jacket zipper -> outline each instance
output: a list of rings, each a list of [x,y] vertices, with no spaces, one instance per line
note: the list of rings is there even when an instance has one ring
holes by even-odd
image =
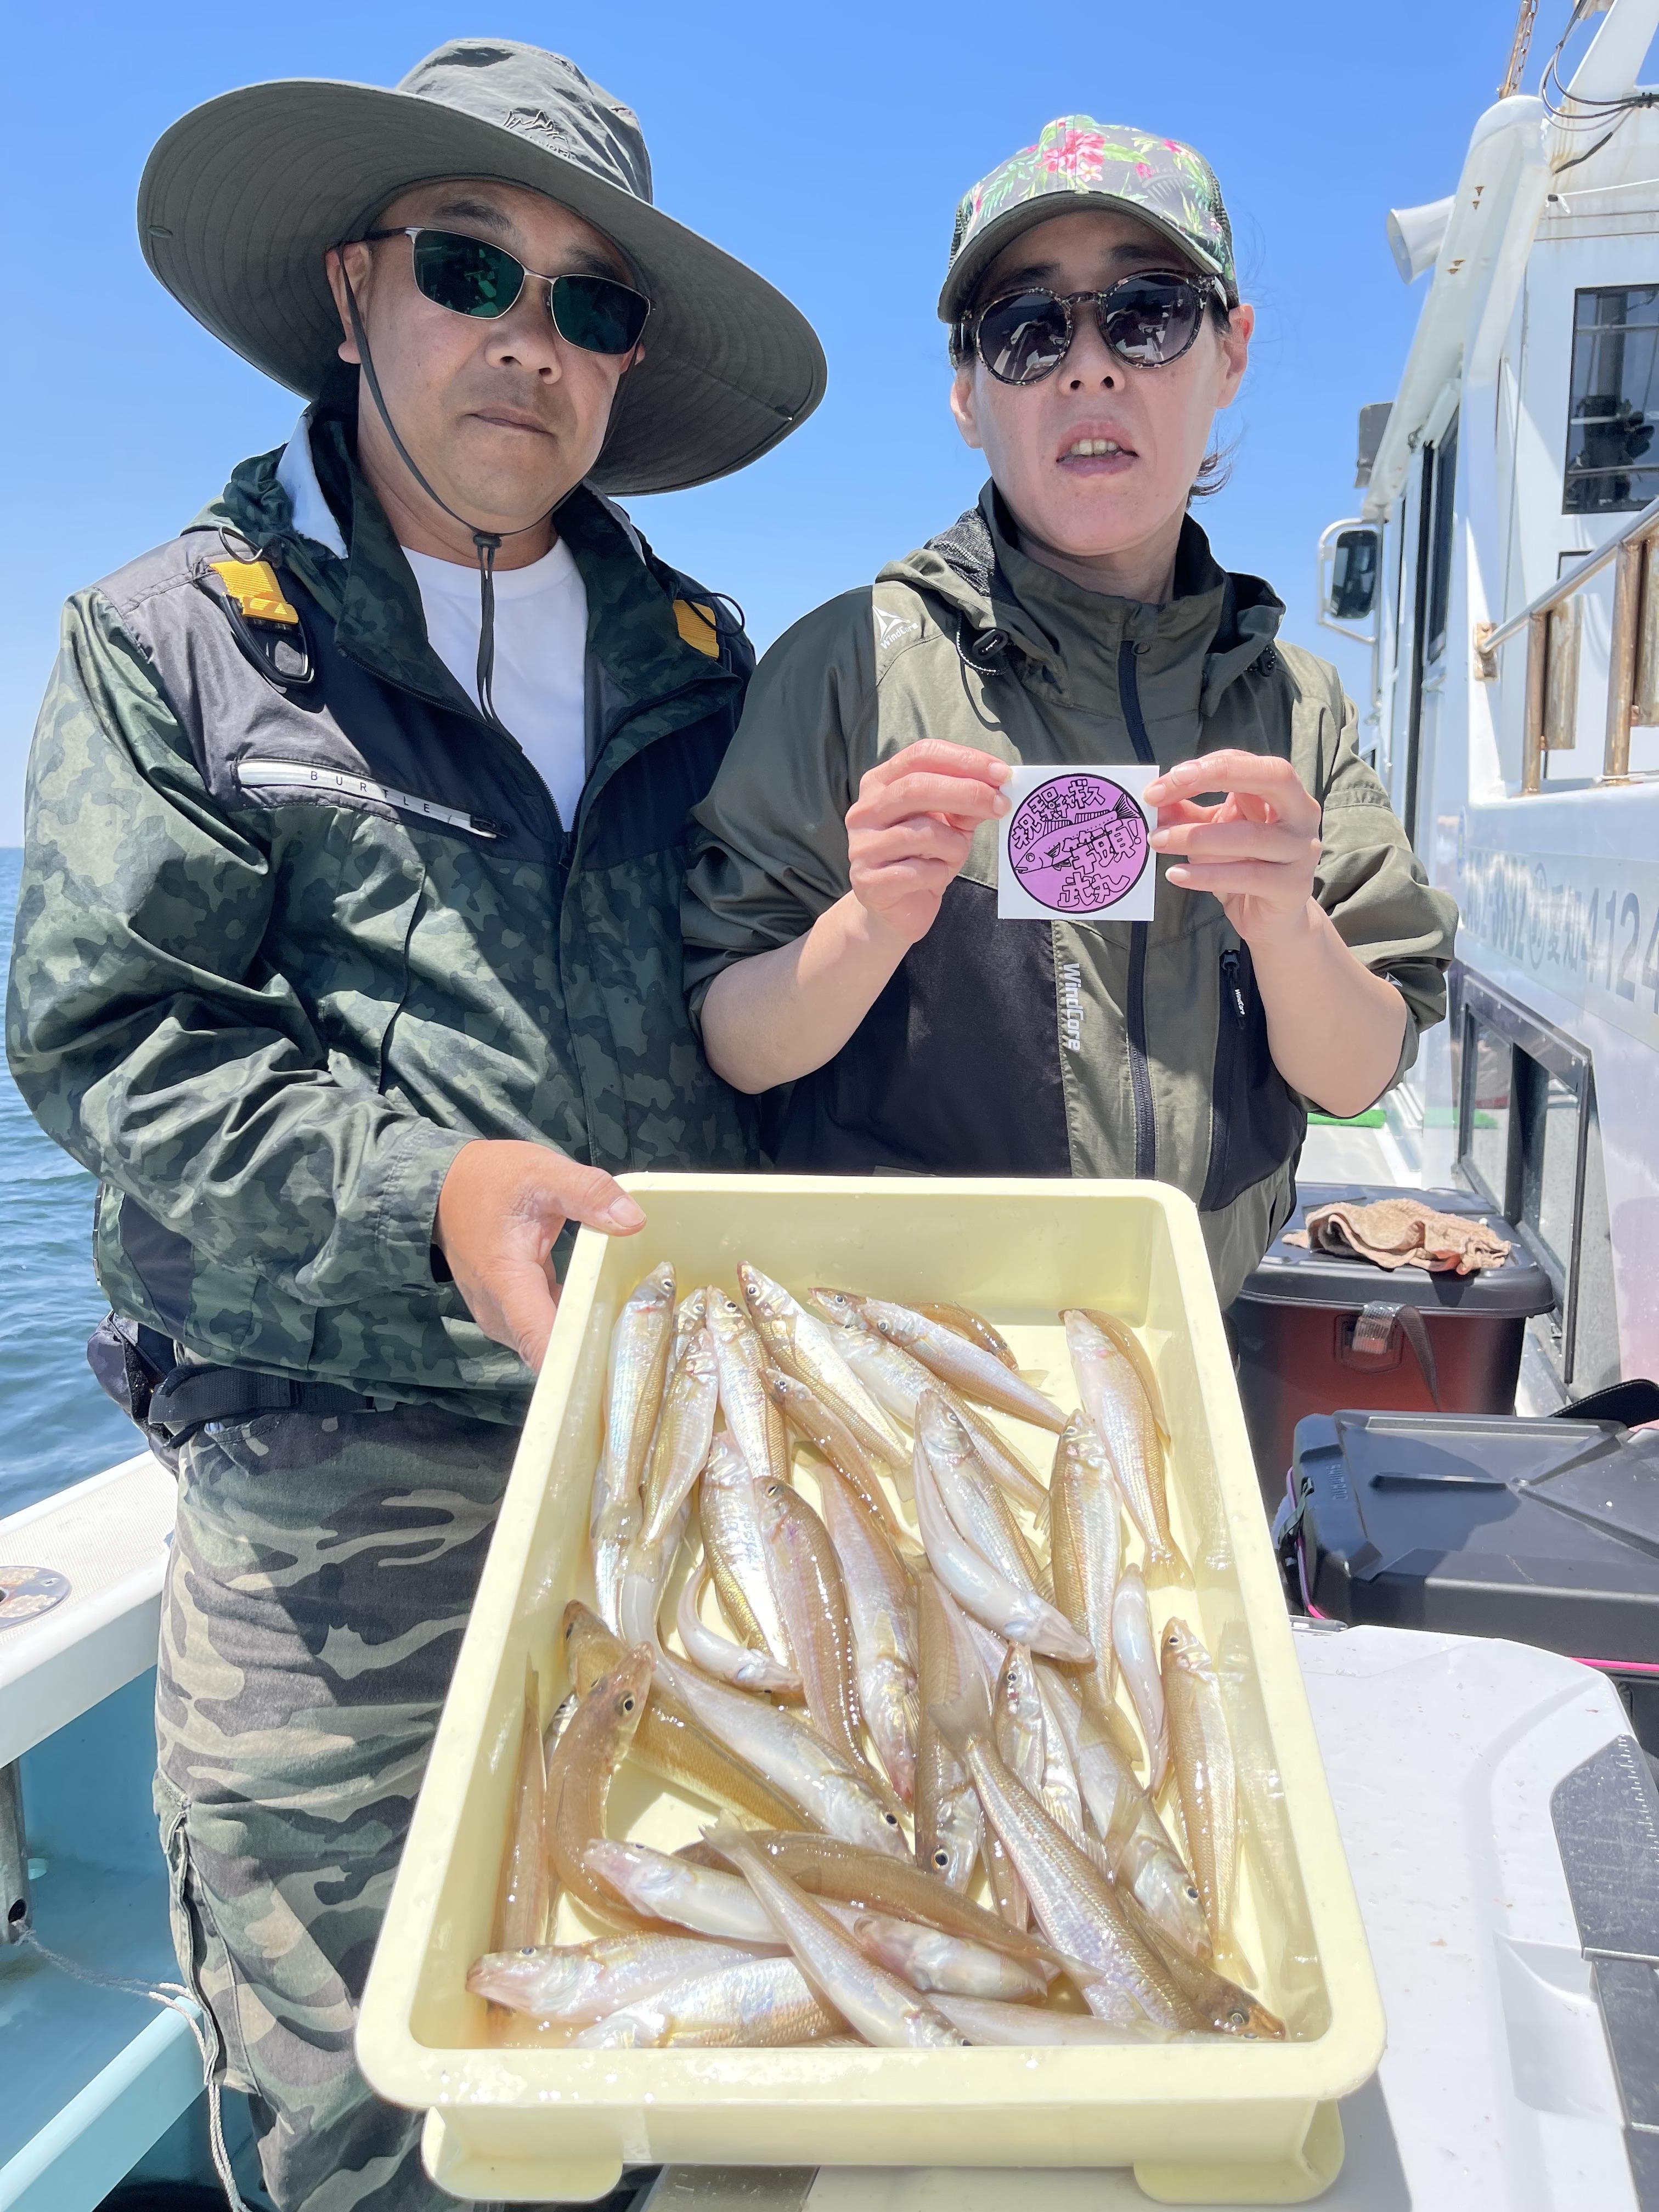
[[[503,726],[486,717],[463,690],[463,704],[373,665],[338,641],[339,612],[327,608],[317,590],[313,574],[303,568],[295,569],[307,590],[333,625],[337,650],[375,682],[439,711],[464,717],[506,753],[523,803],[522,821],[532,827],[550,860],[555,881],[562,886],[568,870],[574,841],[572,830],[562,824],[547,786],[517,740]],[[479,816],[453,825],[472,828],[476,834],[494,838],[503,834],[503,827]],[[280,556],[283,566],[294,567],[289,553]],[[398,804],[397,794],[389,803]]]
[[[1154,1099],[1147,1056],[1146,1003],[1146,976],[1149,924],[1132,923],[1126,1025],[1134,1126],[1133,1172],[1138,1178],[1151,1178],[1156,1175],[1157,1154]],[[1138,761],[1154,765],[1156,757],[1144,721],[1139,696],[1135,642],[1126,636],[1119,647],[1118,665],[1120,696],[1131,742]]]
[[[1233,1006],[1236,1025],[1241,1032],[1247,1025],[1247,1009],[1242,988],[1240,957],[1237,949],[1227,949],[1220,955],[1220,966],[1224,990]]]
[[[1239,1056],[1248,1049],[1243,1041],[1248,1024],[1248,1010],[1243,989],[1243,967],[1239,950],[1228,946],[1219,953],[1220,1005],[1212,1089],[1212,1130],[1210,1158],[1199,1204],[1202,1212],[1219,1211],[1229,1180],[1229,1155],[1233,1136],[1234,1111],[1239,1089]],[[1225,1009],[1231,1003],[1236,1033],[1236,1042],[1230,1048],[1225,1037]]]

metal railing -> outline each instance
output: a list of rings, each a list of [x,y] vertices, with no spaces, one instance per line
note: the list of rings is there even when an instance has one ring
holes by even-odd
[[[1498,649],[1525,630],[1528,641],[1521,791],[1526,796],[1542,791],[1544,752],[1575,749],[1581,605],[1574,595],[1607,565],[1616,562],[1601,782],[1628,782],[1632,726],[1659,724],[1659,498],[1643,508],[1607,544],[1580,559],[1568,573],[1503,624],[1477,623],[1474,641],[1478,676],[1485,682],[1497,679]]]

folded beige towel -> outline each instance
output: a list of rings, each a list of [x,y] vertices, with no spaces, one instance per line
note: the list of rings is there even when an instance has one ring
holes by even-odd
[[[1502,1265],[1510,1254],[1511,1243],[1496,1236],[1483,1219],[1437,1212],[1421,1197],[1401,1196],[1361,1204],[1335,1203],[1315,1207],[1307,1214],[1304,1229],[1285,1236],[1284,1243],[1343,1256],[1358,1255],[1390,1270],[1409,1266],[1431,1272],[1453,1271],[1462,1275]]]

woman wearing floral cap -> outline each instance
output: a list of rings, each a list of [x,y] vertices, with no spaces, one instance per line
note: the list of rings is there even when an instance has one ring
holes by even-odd
[[[1229,218],[1209,163],[1179,142],[1074,115],[1054,122],[963,198],[938,311],[950,332],[952,415],[990,471],[978,504],[948,530],[795,625],[763,660],[727,759],[700,807],[683,915],[691,1002],[714,1068],[747,1093],[772,1093],[772,1157],[789,1170],[1156,1176],[1188,1192],[1200,1208],[1220,1297],[1229,1301],[1289,1213],[1307,1101],[1344,1116],[1368,1106],[1411,1065],[1420,1030],[1443,1018],[1456,909],[1427,883],[1379,781],[1355,750],[1356,714],[1331,666],[1276,636],[1284,606],[1264,581],[1220,569],[1188,507],[1214,471],[1212,429],[1244,377],[1255,313],[1238,300]],[[1158,878],[1151,921],[997,919],[998,825],[1013,767],[1152,763]]]

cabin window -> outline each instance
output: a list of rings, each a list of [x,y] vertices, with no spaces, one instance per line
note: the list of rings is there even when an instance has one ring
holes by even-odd
[[[1617,1362],[1607,1233],[1597,1142],[1593,1159],[1589,1140],[1595,1121],[1591,1058],[1582,1046],[1494,987],[1460,969],[1457,991],[1458,1170],[1474,1192],[1517,1227],[1528,1249],[1551,1279],[1558,1304],[1550,1328],[1550,1357],[1563,1387],[1575,1382],[1575,1370],[1589,1367],[1598,1382]]]
[[[1659,452],[1654,451],[1654,408],[1659,402],[1659,285],[1581,289],[1576,293],[1563,512],[1589,513],[1640,509],[1659,494]]]
[[[1567,1079],[1535,1062],[1528,1062],[1518,1104],[1521,1118],[1522,1216],[1563,1275],[1572,1255],[1581,1100],[1578,1090]]]
[[[1432,514],[1427,593],[1425,659],[1431,664],[1441,657],[1445,647],[1450,595],[1454,544],[1457,448],[1457,421],[1455,416],[1434,449],[1432,472]]]
[[[1508,1206],[1514,1054],[1511,1044],[1471,1013],[1465,1013],[1465,1091],[1460,1128],[1462,1162],[1474,1185],[1500,1212]]]

